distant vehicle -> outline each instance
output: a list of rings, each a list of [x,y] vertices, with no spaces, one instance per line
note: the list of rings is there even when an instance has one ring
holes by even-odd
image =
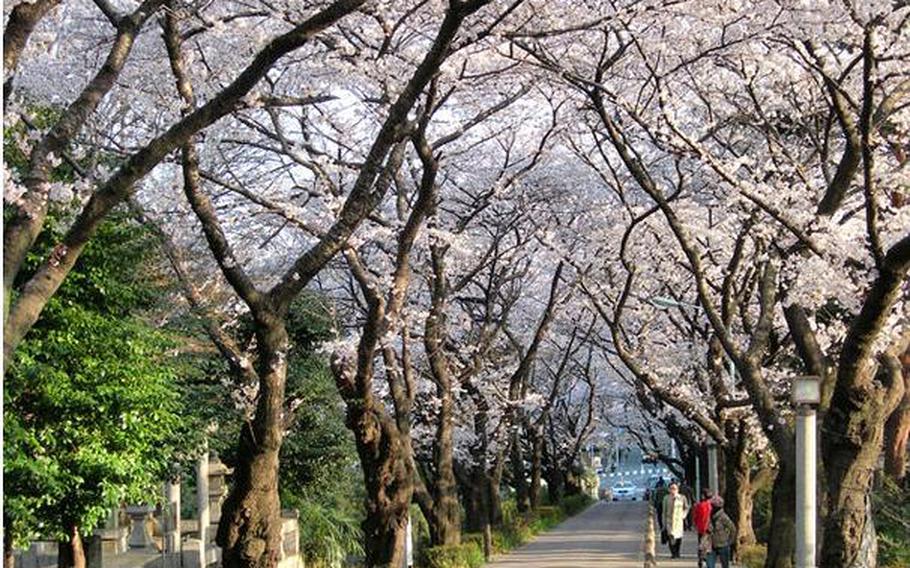
[[[634,501],[642,499],[642,491],[640,488],[628,481],[618,481],[611,489],[611,497],[612,501]]]

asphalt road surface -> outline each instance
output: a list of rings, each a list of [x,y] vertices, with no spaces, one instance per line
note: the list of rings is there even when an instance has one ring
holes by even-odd
[[[646,504],[642,502],[598,502],[582,513],[566,521],[551,531],[541,534],[533,541],[507,555],[498,557],[487,567],[496,568],[635,568],[643,566],[643,541],[647,512]],[[657,544],[658,568],[693,568],[697,565],[695,539],[691,533],[687,533],[682,549],[683,559],[670,561],[668,547]]]

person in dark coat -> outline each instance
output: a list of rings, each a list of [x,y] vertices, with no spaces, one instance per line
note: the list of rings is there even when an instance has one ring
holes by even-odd
[[[722,497],[716,496],[711,501],[712,510],[709,528],[709,535],[712,549],[706,557],[708,568],[716,568],[716,563],[719,558],[723,568],[730,568],[732,553],[732,546],[736,538],[736,526],[723,509],[724,503]]]

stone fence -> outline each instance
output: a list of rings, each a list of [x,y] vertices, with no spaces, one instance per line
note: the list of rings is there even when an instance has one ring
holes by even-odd
[[[98,529],[85,542],[87,568],[213,568],[221,565],[221,550],[213,541],[221,515],[221,505],[228,492],[228,480],[231,470],[216,458],[211,458],[205,453],[197,460],[195,493],[197,516],[193,519],[181,519],[181,493],[179,480],[168,481],[164,486],[162,503],[155,505],[128,505],[111,512],[104,526]],[[282,511],[282,544],[279,568],[297,568],[302,566],[299,550],[299,525],[297,511]],[[15,551],[15,568],[56,568],[58,543],[54,541],[35,541],[29,549]]]

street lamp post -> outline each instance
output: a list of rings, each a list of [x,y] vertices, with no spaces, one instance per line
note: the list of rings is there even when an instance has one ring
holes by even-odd
[[[712,493],[715,495],[719,495],[719,482],[717,453],[718,449],[716,443],[709,440],[707,449],[708,467],[708,485]]]
[[[820,400],[819,376],[801,376],[794,378],[792,386],[792,398],[796,411],[796,464],[797,468],[796,503],[796,568],[816,568],[816,476],[817,454],[816,425],[816,410]]]

